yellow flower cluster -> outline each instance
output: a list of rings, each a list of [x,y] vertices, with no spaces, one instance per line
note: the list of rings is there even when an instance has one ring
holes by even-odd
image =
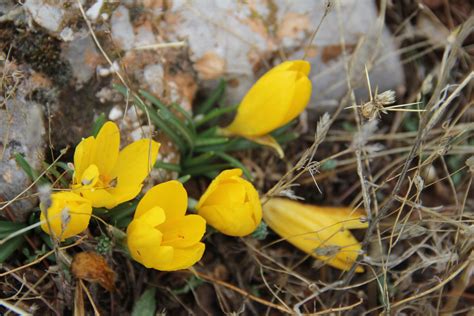
[[[222,233],[231,236],[246,236],[255,231],[263,218],[275,232],[300,249],[336,268],[347,270],[353,265],[361,248],[358,242],[347,229],[367,227],[360,220],[362,213],[341,208],[322,208],[282,199],[271,199],[262,207],[258,193],[252,183],[242,178],[242,169],[223,170],[211,183],[196,205],[197,214],[186,214],[188,207],[188,193],[179,181],[170,181],[159,184],[147,191],[139,202],[127,230],[127,245],[132,258],[146,267],[164,271],[170,271],[188,268],[201,259],[206,245],[201,241],[206,231],[206,223]],[[61,241],[86,230],[92,215],[92,209],[100,207],[111,209],[124,202],[134,199],[142,191],[142,184],[155,163],[160,144],[150,139],[141,139],[120,150],[120,133],[116,124],[107,121],[102,127],[96,137],[92,136],[82,140],[74,151],[74,172],[69,191],[52,193],[50,205],[42,205],[41,221],[43,230]],[[288,61],[272,69],[259,79],[244,98],[238,109],[235,119],[223,132],[228,135],[238,135],[263,144],[272,144],[271,132],[296,118],[304,109],[309,101],[311,93],[311,83],[308,77],[310,66],[307,61]],[[362,267],[357,267],[358,273],[363,271]]]

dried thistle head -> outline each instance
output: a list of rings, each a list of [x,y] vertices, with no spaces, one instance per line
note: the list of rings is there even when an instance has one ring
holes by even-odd
[[[393,104],[395,101],[395,91],[391,90],[388,90],[381,93],[382,94],[377,94],[377,90],[375,93],[375,96],[371,97],[370,101],[360,106],[361,115],[368,120],[372,120],[376,118],[380,118],[380,112],[387,114],[387,109],[386,111],[385,106]]]

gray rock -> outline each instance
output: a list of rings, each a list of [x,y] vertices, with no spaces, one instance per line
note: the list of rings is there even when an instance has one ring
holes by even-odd
[[[125,6],[121,5],[113,12],[111,19],[111,25],[112,37],[114,41],[118,46],[124,50],[129,50],[134,46],[135,38],[134,30],[130,20],[129,11]]]
[[[221,75],[233,82],[227,92],[227,104],[237,104],[249,88],[261,74],[272,66],[267,61],[274,60],[277,64],[283,59],[299,59],[303,57],[311,34],[319,23],[325,11],[326,1],[288,1],[284,0],[245,2],[212,0],[190,1],[174,1],[170,12],[175,16],[175,25],[170,26],[176,35],[171,40],[187,39],[192,60],[202,80],[209,76],[201,70],[220,69],[211,65],[224,65]],[[366,92],[364,65],[371,69],[370,75],[373,86],[378,85],[379,90],[394,89],[404,83],[404,76],[393,38],[378,18],[375,2],[371,0],[346,0],[341,2],[340,8],[335,5],[330,10],[309,50],[306,57],[312,64],[311,79],[313,83],[313,92],[310,107],[319,108],[323,105],[337,105],[338,101],[347,91],[346,74],[344,66],[342,39],[345,43],[345,50],[349,55],[351,68],[349,76],[354,88],[360,88],[358,96],[363,98]],[[215,81],[203,81],[204,86],[215,87]],[[214,61],[208,62],[211,55],[215,56]],[[210,66],[202,67],[203,61]]]
[[[8,99],[0,109],[0,198],[4,201],[9,201],[16,198],[21,192],[32,183],[22,168],[17,165],[15,158],[16,153],[22,154],[31,166],[36,169],[39,169],[44,158],[44,152],[45,144],[44,139],[45,131],[43,121],[43,113],[42,108],[39,104],[26,100],[26,99],[20,88],[12,99]],[[37,205],[36,199],[31,197],[32,190],[22,196],[18,200],[9,205],[9,209],[17,220],[23,220],[33,207]]]
[[[98,51],[92,38],[87,32],[65,45],[62,51],[63,57],[68,60],[72,68],[74,76],[78,85],[85,83],[90,80],[96,71],[96,68],[101,60],[101,56]]]
[[[33,20],[41,26],[48,30],[48,31],[55,32],[59,31],[66,11],[62,7],[61,2],[54,4],[48,1],[44,0],[28,0],[24,2],[24,7],[30,15]]]

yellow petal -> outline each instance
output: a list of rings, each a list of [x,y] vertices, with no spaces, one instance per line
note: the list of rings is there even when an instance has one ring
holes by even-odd
[[[260,136],[267,134],[276,129],[282,126],[288,112],[292,104],[292,99],[295,93],[296,86],[295,84],[299,73],[292,71],[280,71],[272,74],[264,76],[257,81],[255,85],[251,88],[238,107],[237,114],[233,121],[226,129],[230,133],[247,137]]]
[[[113,179],[117,178],[117,187],[125,185],[126,186],[141,184],[151,170],[156,160],[160,144],[152,140],[146,139],[141,139],[127,146],[119,153],[117,161],[114,168],[111,173],[110,178]]]
[[[82,140],[76,147],[74,155],[74,183],[80,183],[83,173],[93,162],[93,158],[95,155],[96,142],[95,138],[91,136]]]
[[[201,197],[196,207],[198,209],[205,203],[210,195],[215,191],[219,184],[228,179],[231,179],[237,177],[241,177],[242,173],[243,173],[241,169],[237,168],[235,169],[231,169],[222,171],[211,183],[204,193]]]
[[[293,71],[300,72],[305,76],[309,75],[309,74],[311,67],[310,63],[306,61],[302,60],[295,60],[291,61],[286,61],[280,64],[273,68],[264,75],[265,76],[272,74],[276,72],[287,71]]]
[[[111,207],[113,207],[124,202],[129,201],[136,197],[140,192],[142,188],[142,184],[134,184],[128,185],[125,183],[124,185],[122,181],[122,185],[117,185],[117,187],[108,189],[108,193],[113,197],[115,201],[115,205]]]
[[[134,219],[129,225],[127,229],[127,245],[133,259],[141,263],[147,267],[151,267],[154,261],[153,260],[156,256],[162,239],[162,235],[160,231],[147,223],[146,221],[139,219]]]
[[[214,205],[201,207],[198,211],[198,214],[206,219],[207,223],[222,233],[231,236],[242,237],[251,234],[256,229],[260,222],[254,215],[253,205],[249,203],[244,203],[244,204],[224,206]]]
[[[52,205],[46,210],[42,209],[40,220],[50,223],[42,223],[41,228],[50,235],[50,228],[51,228],[55,236],[61,240],[74,236],[84,231],[88,226],[92,212],[92,208],[89,201],[76,194],[69,192],[58,192],[51,195]]]
[[[349,226],[354,217],[346,216],[342,217],[344,212],[340,212],[336,211],[332,213],[321,208],[285,199],[274,198],[267,202],[263,207],[263,216],[267,225],[278,234],[296,247],[313,256],[324,261],[328,264],[340,269],[346,270],[350,268],[357,258],[361,248],[360,244],[349,231],[343,228]],[[330,256],[321,255],[321,250],[335,245],[340,250]],[[363,271],[362,267],[356,271]]]
[[[154,207],[143,213],[138,217],[137,218],[147,223],[147,225],[151,226],[156,228],[159,225],[164,223],[166,219],[165,212],[159,207]],[[161,229],[159,229],[162,233],[163,233]]]
[[[297,81],[295,85],[295,89],[291,105],[288,110],[284,118],[281,123],[281,126],[285,125],[300,115],[304,110],[308,104],[311,96],[312,88],[312,84],[310,80],[305,76],[301,76]]]
[[[164,271],[172,271],[184,269],[189,268],[201,259],[204,253],[205,247],[204,243],[199,243],[190,247],[184,248],[175,248],[174,251],[173,259],[166,263],[157,263],[152,266],[156,269]]]
[[[105,207],[109,209],[114,207],[118,204],[116,201],[114,196],[109,193],[106,189],[94,188],[87,188],[81,187],[78,189],[74,189],[73,191],[79,194],[86,199],[90,201],[93,207],[97,208],[101,207]]]
[[[245,186],[242,183],[235,181],[232,182],[222,183],[215,188],[211,194],[209,194],[205,202],[206,205],[226,205],[241,204],[245,202],[246,196]]]
[[[199,242],[202,238],[205,232],[206,228],[206,222],[201,216],[197,215],[188,215],[178,219],[167,221],[159,226],[158,225],[158,229],[163,233],[163,237],[162,244],[165,245],[174,247],[181,248],[189,247]]]
[[[96,138],[96,149],[94,153],[92,162],[99,168],[100,174],[105,175],[109,175],[114,167],[117,160],[119,154],[120,140],[120,133],[118,128],[116,124],[112,122],[108,121],[101,128]]]
[[[80,184],[85,187],[94,187],[98,181],[99,179],[99,170],[97,166],[93,164],[92,163],[83,173],[81,179]]]
[[[173,180],[159,184],[148,190],[139,203],[135,213],[135,217],[138,217],[145,212],[152,208],[157,206],[164,210],[168,221],[173,219],[180,218],[186,213],[187,207],[187,193],[182,184],[179,181]]]

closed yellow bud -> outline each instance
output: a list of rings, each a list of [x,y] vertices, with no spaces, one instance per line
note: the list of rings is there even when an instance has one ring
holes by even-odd
[[[252,233],[260,223],[262,218],[262,210],[259,198],[258,193],[251,183],[241,178],[242,173],[242,169],[232,169],[223,171],[213,180],[208,188],[199,201],[196,207],[199,215],[206,219],[207,223],[222,233],[231,236],[245,236]]]
[[[51,205],[47,209],[42,205],[40,205],[41,210],[40,219],[42,228],[46,233],[51,234],[50,228],[55,236],[60,240],[62,240],[74,236],[84,231],[88,227],[92,212],[92,207],[90,201],[78,195],[71,192],[59,192],[51,194]]]
[[[238,108],[236,117],[230,125],[224,129],[224,132],[231,135],[237,135],[250,138],[263,136],[288,123],[299,115],[307,105],[310,99],[312,86],[308,76],[310,69],[310,65],[307,61],[299,60],[293,61],[286,61],[275,67],[262,76],[252,87],[243,99]]]
[[[361,250],[361,245],[347,229],[356,229],[367,228],[368,224],[362,220],[364,214],[359,210],[352,210],[351,208],[337,207],[322,207],[305,204],[286,199],[278,198],[274,198],[267,202],[263,207],[263,217],[268,226],[279,235],[293,245],[303,251],[333,267],[343,270],[349,270],[355,262]],[[364,270],[361,266],[357,266],[356,272],[363,272]]]

